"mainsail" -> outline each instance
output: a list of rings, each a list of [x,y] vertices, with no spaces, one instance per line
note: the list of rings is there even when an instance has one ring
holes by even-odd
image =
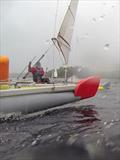
[[[60,51],[64,59],[65,64],[68,64],[68,61],[70,49],[71,42],[73,31],[73,30],[76,14],[78,2],[80,0],[71,0],[70,5],[69,5],[66,13],[61,26],[59,32],[57,36],[57,38],[52,38],[52,40],[57,48],[59,48]]]

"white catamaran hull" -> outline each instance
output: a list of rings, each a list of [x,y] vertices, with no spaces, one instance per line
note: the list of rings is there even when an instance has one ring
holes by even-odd
[[[43,110],[49,108],[68,103],[73,102],[80,99],[80,97],[75,97],[73,93],[74,92],[64,92],[60,93],[49,93],[37,94],[23,95],[19,96],[5,97],[0,100],[0,104],[1,104],[0,108],[0,112],[6,113],[15,112],[20,112],[27,113],[34,112],[39,110]]]
[[[29,113],[57,106],[76,101],[82,99],[88,98],[93,96],[96,94],[99,84],[99,78],[97,77],[89,77],[89,78],[79,81],[77,85],[73,84],[65,85],[60,85],[52,86],[54,85],[49,85],[38,87],[25,88],[15,89],[1,90],[0,93],[0,112],[4,113],[17,112]]]

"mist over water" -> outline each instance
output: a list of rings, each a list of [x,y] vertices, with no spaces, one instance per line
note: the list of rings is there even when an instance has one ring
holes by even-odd
[[[119,58],[120,60],[119,41],[119,36],[117,35],[120,35],[119,28],[119,2],[115,0],[114,9],[113,9],[112,5],[113,1],[110,1],[104,5],[104,3],[100,2],[91,1],[87,3],[89,5],[85,5],[82,1],[79,5],[80,8],[79,8],[77,17],[79,17],[76,21],[76,29],[74,33],[73,44],[72,46],[73,48],[71,56],[71,63],[75,64],[75,63],[88,68],[89,69],[98,72],[104,72],[119,71],[119,67],[120,63]],[[74,57],[76,57],[76,62],[73,61]],[[87,36],[85,36],[86,34],[87,32]],[[77,36],[77,41],[76,39]],[[79,45],[74,45],[77,44]]]
[[[10,73],[16,73],[14,72],[20,73],[22,70],[34,56],[39,58],[46,50],[49,47],[51,38],[55,36],[61,24],[66,10],[69,3],[69,1],[59,1],[58,5],[56,1],[26,1],[6,1],[0,0],[1,8],[1,49],[0,53],[8,55],[10,58]],[[119,38],[120,34],[119,29],[120,28],[119,23],[119,1],[94,1],[80,1],[76,18],[75,27],[73,28],[74,32],[72,43],[72,48],[69,60],[69,64],[74,66],[75,65],[86,67],[91,70],[102,71],[114,71],[119,70],[120,59],[119,52]],[[56,49],[52,48],[42,61],[42,65],[46,68],[47,66],[49,69],[63,65],[63,63]],[[57,9],[57,18],[56,15],[56,7]],[[105,45],[109,44],[109,47]],[[54,61],[52,60],[54,56]]]

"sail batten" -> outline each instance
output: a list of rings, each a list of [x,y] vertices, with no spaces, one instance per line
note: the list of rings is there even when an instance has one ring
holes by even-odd
[[[58,34],[56,39],[57,40],[53,39],[55,40],[54,43],[55,43],[56,40],[59,50],[60,48],[60,51],[63,56],[65,64],[69,63],[68,62],[69,55],[72,37],[74,25],[76,14],[78,2],[80,0],[71,0],[70,5],[69,5],[66,13],[61,26]]]

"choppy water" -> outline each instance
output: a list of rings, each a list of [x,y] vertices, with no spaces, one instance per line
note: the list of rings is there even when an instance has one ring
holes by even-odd
[[[5,116],[1,116],[0,121],[0,160],[100,160],[104,159],[115,160],[120,160],[120,81],[114,80],[111,84],[111,89],[109,90],[99,91],[96,96],[96,97],[72,103],[52,109],[46,111],[38,112],[34,114],[28,115],[6,115],[6,118],[2,118]]]

